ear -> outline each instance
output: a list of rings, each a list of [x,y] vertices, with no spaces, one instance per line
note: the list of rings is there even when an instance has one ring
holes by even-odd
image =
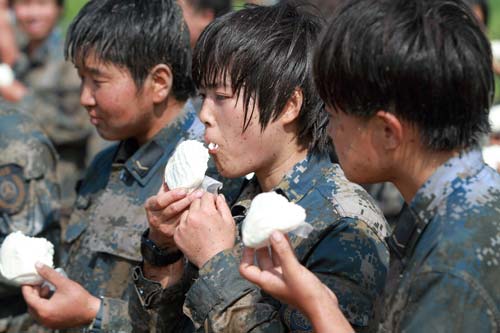
[[[404,137],[404,128],[402,123],[394,114],[384,111],[378,111],[372,120],[376,122],[376,131],[377,141],[381,147],[385,150],[394,150],[402,144]]]
[[[166,100],[170,93],[172,89],[173,83],[173,74],[171,69],[168,65],[164,64],[159,64],[154,67],[151,71],[151,79],[152,91],[151,89],[152,97],[152,101],[156,104],[162,103]]]
[[[281,114],[280,119],[284,126],[285,125],[290,124],[298,118],[303,102],[303,93],[300,88],[296,88],[288,100]]]

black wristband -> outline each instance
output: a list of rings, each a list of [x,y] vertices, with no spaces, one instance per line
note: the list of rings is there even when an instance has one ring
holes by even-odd
[[[176,262],[182,258],[183,254],[180,250],[176,250],[172,252],[169,252],[168,249],[162,249],[156,245],[153,241],[148,238],[149,232],[149,227],[143,234],[141,238],[141,253],[143,257],[144,261],[154,266],[159,266],[157,267],[166,266],[172,264]]]

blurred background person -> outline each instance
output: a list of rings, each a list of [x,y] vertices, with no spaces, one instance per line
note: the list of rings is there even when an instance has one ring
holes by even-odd
[[[12,65],[15,78],[10,84],[0,85],[0,104],[7,105],[13,105],[21,111],[31,114],[49,137],[56,149],[60,160],[58,164],[57,175],[61,185],[63,216],[67,217],[76,196],[75,186],[85,167],[88,156],[89,142],[93,130],[85,110],[79,103],[79,91],[80,81],[76,71],[71,63],[65,61],[63,49],[64,43],[64,37],[58,23],[64,8],[64,0],[10,0],[9,5],[15,16],[16,26],[26,37],[26,43],[19,46],[20,52]]]
[[[193,49],[198,39],[205,27],[217,17],[224,15],[232,10],[232,0],[177,0],[183,12],[184,19],[188,27],[190,35],[190,44]]]
[[[59,204],[60,194],[55,172],[56,162],[56,153],[52,144],[32,118],[12,109],[0,109],[0,174],[0,246],[8,234],[18,231],[30,236],[44,237],[53,243],[57,254],[60,242],[59,211]],[[0,332],[28,332],[27,326],[30,322],[26,305],[22,296],[20,288],[8,284],[0,281]],[[58,261],[56,256],[54,263]]]
[[[9,8],[7,0],[0,0],[0,63],[1,63],[10,67],[14,65],[16,60],[19,55],[19,50],[17,46],[16,39],[13,26],[14,21],[14,17],[12,12]]]

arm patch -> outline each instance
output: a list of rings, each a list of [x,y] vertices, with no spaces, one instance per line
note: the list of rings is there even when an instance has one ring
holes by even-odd
[[[13,215],[19,213],[25,205],[28,189],[28,185],[23,174],[23,168],[15,164],[0,165],[0,213],[5,213],[9,215]]]

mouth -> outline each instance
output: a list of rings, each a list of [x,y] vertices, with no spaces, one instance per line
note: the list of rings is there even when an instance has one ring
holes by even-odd
[[[218,151],[219,147],[218,144],[211,142],[208,145],[208,149],[210,154],[214,154]]]
[[[95,126],[98,125],[99,121],[99,119],[94,117],[90,117],[90,120],[91,124]]]
[[[91,111],[87,114],[89,115],[89,119],[91,123],[91,124],[96,125],[100,122],[101,119],[96,115],[95,116],[95,112]]]

